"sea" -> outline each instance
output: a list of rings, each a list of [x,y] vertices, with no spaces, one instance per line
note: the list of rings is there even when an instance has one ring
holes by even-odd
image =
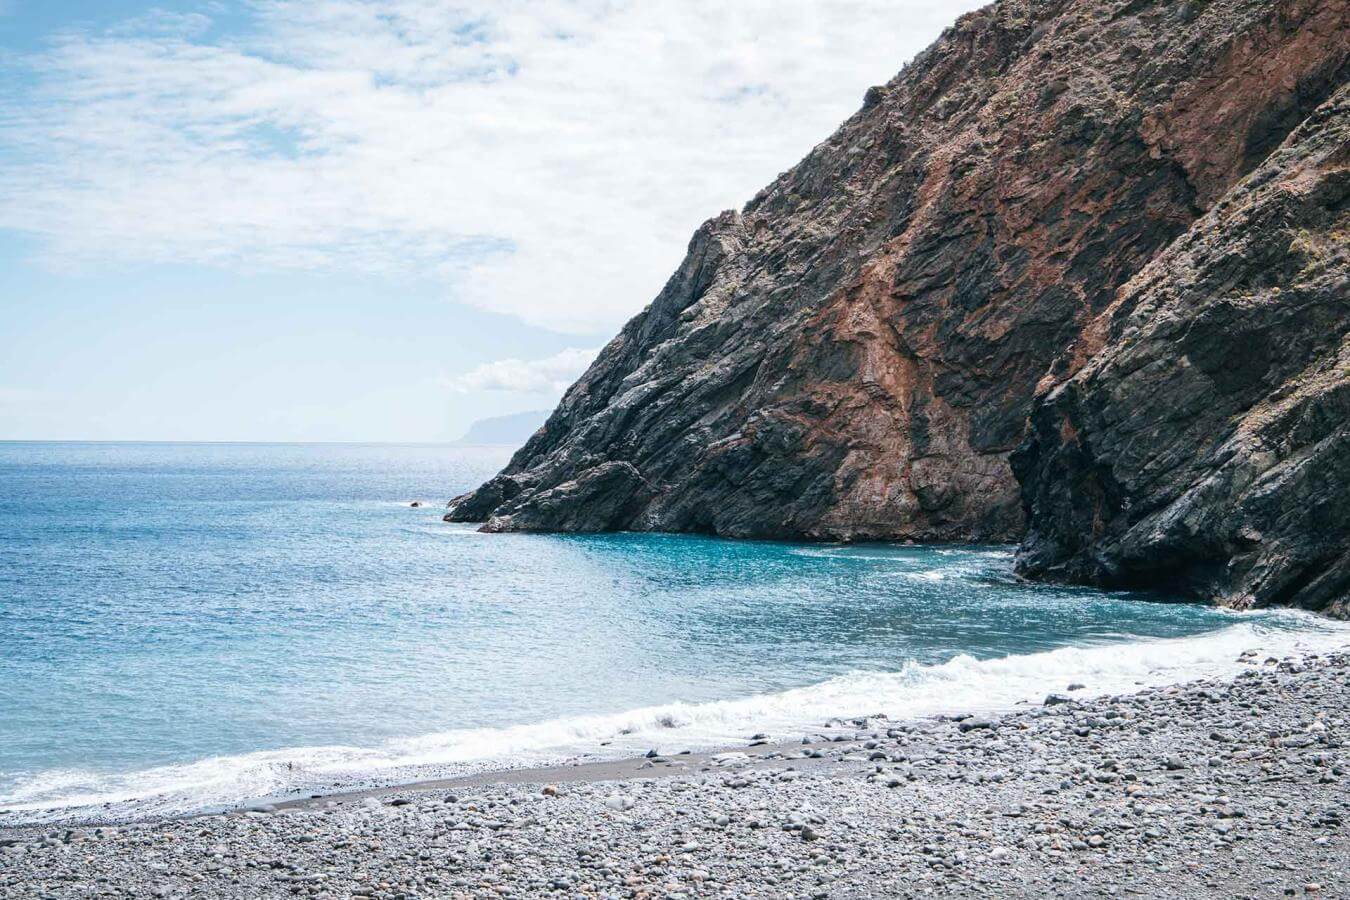
[[[1085,696],[1236,673],[1243,650],[1272,655],[1350,647],[1347,626],[1291,611],[1236,613],[1166,598],[1025,583],[1013,575],[1013,548],[1002,546],[818,545],[673,535],[488,535],[441,520],[446,500],[488,478],[507,461],[512,447],[400,444],[7,443],[0,443],[0,824],[117,820],[227,809],[243,804],[494,769],[745,745],[756,734],[792,740],[858,716],[912,717],[1016,708],[1080,683]]]

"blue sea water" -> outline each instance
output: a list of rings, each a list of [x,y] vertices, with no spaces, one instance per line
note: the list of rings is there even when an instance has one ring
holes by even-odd
[[[1010,706],[1081,680],[1097,693],[1231,671],[1241,649],[1344,646],[1350,635],[1333,623],[1287,612],[1238,615],[1197,605],[1142,602],[1126,595],[1020,583],[1011,573],[1011,548],[800,545],[661,535],[485,535],[440,521],[445,499],[482,481],[503,465],[512,448],[408,445],[0,443],[0,823],[182,812],[256,799],[502,766],[615,754],[727,745],[761,730],[785,737],[820,727],[829,716],[884,713],[893,717]]]

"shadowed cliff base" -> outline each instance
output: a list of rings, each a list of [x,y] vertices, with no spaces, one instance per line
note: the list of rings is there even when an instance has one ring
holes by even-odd
[[[1041,393],[1100,351],[1101,314],[1118,307],[1129,283],[1166,249],[1192,241],[1192,227],[1266,159],[1345,82],[1349,49],[1346,0],[1216,0],[1210,3],[1004,0],[963,18],[889,83],[868,90],[861,111],[741,210],[724,212],[699,228],[682,263],[655,301],[625,326],[500,475],[451,503],[448,520],[485,522],[484,530],[668,530],[733,536],[830,540],[1007,541],[1020,539],[1040,508],[1022,493],[1010,463]],[[1279,591],[1242,595],[1212,589],[1216,581],[1159,567],[1150,576],[1146,560],[1132,570],[1141,583],[1184,583],[1193,593],[1235,604],[1305,601]],[[1023,571],[1044,577],[1109,579],[1072,566],[1038,562],[1030,548]]]

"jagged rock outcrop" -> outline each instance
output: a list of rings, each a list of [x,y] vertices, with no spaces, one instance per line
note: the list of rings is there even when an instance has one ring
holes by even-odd
[[[1304,122],[1264,164],[1221,199],[1201,221],[1135,278],[1083,341],[1081,368],[1058,373],[1044,385],[1027,442],[1013,459],[1025,491],[1029,530],[1018,565],[1028,575],[1119,586],[1165,587],[1241,608],[1284,603],[1345,616],[1350,609],[1350,87],[1345,87]]]
[[[684,261],[654,302],[623,328],[499,477],[452,503],[447,519],[486,522],[489,530],[673,530],[741,536],[829,539],[1012,540],[1024,532],[1023,506],[1008,456],[1023,438],[1037,385],[1049,367],[1115,299],[1119,289],[1267,156],[1345,78],[1347,0],[1003,0],[962,19],[888,84],[868,90],[863,107],[839,131],[737,212],[725,212],[697,230]]]

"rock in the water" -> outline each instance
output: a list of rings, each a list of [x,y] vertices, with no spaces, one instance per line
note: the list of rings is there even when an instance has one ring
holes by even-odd
[[[579,532],[616,530],[624,527],[635,510],[641,508],[651,494],[651,489],[633,465],[627,462],[609,461],[585,469],[574,479],[523,496],[511,505],[509,513],[496,512],[484,527],[484,531],[562,531]]]

